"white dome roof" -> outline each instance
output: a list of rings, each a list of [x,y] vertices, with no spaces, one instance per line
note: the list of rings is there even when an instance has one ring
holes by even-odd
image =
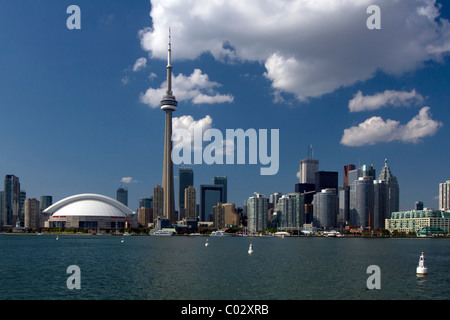
[[[58,202],[44,210],[44,213],[50,213],[54,217],[81,216],[93,216],[126,218],[134,213],[127,207],[121,203],[111,198],[105,196],[94,194],[81,194],[66,198]]]

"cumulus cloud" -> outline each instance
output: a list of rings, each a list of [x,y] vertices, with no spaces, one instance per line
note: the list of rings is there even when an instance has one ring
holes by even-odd
[[[153,58],[165,59],[167,55],[167,39],[168,27],[172,28],[174,59],[194,59],[206,52],[211,53],[217,61],[237,63],[248,61],[260,63],[266,67],[265,77],[269,79],[275,92],[292,94],[302,101],[332,92],[340,88],[371,79],[379,71],[396,75],[415,70],[431,59],[438,60],[450,51],[450,29],[448,20],[440,18],[440,9],[434,0],[293,0],[289,1],[281,0],[194,0],[176,1],[152,0],[151,16],[153,23],[152,27],[141,30],[139,34],[142,48]],[[370,5],[378,5],[381,9],[381,30],[368,30],[365,23],[370,16],[366,11]]]
[[[229,94],[220,94],[216,92],[216,88],[222,86],[218,83],[210,80],[207,74],[203,74],[200,69],[195,69],[191,75],[187,76],[180,74],[172,79],[172,89],[178,101],[183,101],[188,100],[195,104],[201,104],[228,103],[232,102],[235,98]],[[141,94],[141,102],[148,105],[153,108],[159,108],[161,100],[166,93],[167,87],[167,80],[158,88],[150,88],[143,94]]]
[[[132,183],[137,183],[138,181],[134,179],[132,178],[134,177],[124,177],[121,179],[121,183],[129,184]]]
[[[140,57],[142,58],[138,58],[133,67],[133,71],[136,72],[142,69],[146,68],[147,64],[147,59],[144,57]]]
[[[212,125],[213,119],[208,115],[204,118],[196,121],[191,115],[186,115],[184,116],[173,118],[172,123],[173,130],[172,139],[174,143],[174,149],[176,153],[180,150],[189,148],[193,152],[203,152],[203,139],[205,139],[205,143],[209,144],[208,138],[216,139],[204,133],[208,130],[213,129]],[[222,133],[216,130],[216,133],[220,134],[222,139],[220,148],[214,150],[215,156],[222,157],[227,154],[234,154],[235,148],[234,142],[225,138]],[[201,136],[194,137],[197,131]],[[201,143],[195,143],[194,139],[199,139],[196,141]]]
[[[418,93],[414,89],[410,92],[404,91],[399,91],[387,90],[382,93],[378,93],[374,95],[370,96],[364,96],[361,91],[357,92],[352,100],[350,100],[348,105],[350,112],[355,112],[372,110],[376,110],[383,107],[388,106],[409,106],[413,104],[419,104],[424,102],[424,98]]]
[[[417,143],[423,138],[429,136],[433,136],[442,125],[442,122],[436,121],[431,118],[430,109],[429,107],[423,107],[416,116],[405,125],[400,124],[400,122],[389,119],[385,121],[380,117],[373,117],[356,126],[344,130],[343,136],[340,143],[347,146],[354,146],[373,145],[378,143],[398,141],[406,143]]]

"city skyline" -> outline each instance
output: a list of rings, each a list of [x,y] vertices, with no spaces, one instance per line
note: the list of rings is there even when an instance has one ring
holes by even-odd
[[[314,146],[314,159],[319,159],[319,171],[338,171],[339,186],[343,186],[343,168],[347,165],[373,165],[379,173],[386,158],[400,185],[400,206],[403,210],[412,209],[416,201],[422,201],[425,207],[438,208],[439,184],[450,179],[444,173],[450,157],[445,147],[449,133],[446,83],[450,70],[447,54],[450,36],[448,31],[449,5],[443,2],[405,1],[390,4],[386,1],[372,1],[381,8],[382,30],[367,30],[367,6],[358,6],[346,13],[337,3],[332,13],[325,8],[309,8],[313,20],[307,20],[298,8],[286,16],[288,23],[273,28],[273,34],[265,32],[270,24],[279,22],[275,9],[281,14],[289,9],[276,1],[264,3],[257,11],[253,2],[245,3],[248,12],[255,12],[254,19],[248,19],[230,2],[221,10],[212,3],[203,10],[194,3],[190,9],[181,3],[170,10],[161,1],[138,1],[131,3],[90,2],[83,0],[76,3],[81,9],[81,30],[68,30],[66,24],[68,3],[49,4],[26,1],[30,13],[22,12],[23,4],[5,3],[0,14],[4,26],[0,32],[7,48],[1,54],[4,67],[0,79],[2,100],[0,107],[4,114],[0,121],[1,146],[0,175],[15,174],[29,199],[51,194],[54,202],[73,195],[93,192],[114,198],[118,186],[127,187],[129,207],[135,211],[139,199],[153,195],[153,188],[162,183],[164,130],[162,111],[154,106],[154,98],[159,103],[164,94],[168,21],[173,21],[172,34],[174,74],[173,85],[179,104],[173,127],[189,126],[199,122],[223,132],[227,129],[280,129],[280,170],[275,176],[260,176],[260,165],[193,165],[196,188],[217,176],[227,176],[228,201],[240,206],[255,192],[268,196],[276,192],[286,194],[294,192],[300,161],[308,158],[308,146]],[[314,71],[304,63],[315,55],[319,57]],[[409,16],[416,24],[409,29],[401,27]],[[236,26],[221,24],[228,16],[236,19]],[[196,22],[180,13],[187,11],[197,14]],[[412,48],[405,54],[398,48],[408,46]],[[298,31],[308,27],[309,37]],[[332,41],[332,37],[340,39],[342,46]],[[358,52],[357,60],[350,50]],[[151,4],[161,9],[152,11]],[[178,209],[178,195],[174,201]],[[179,182],[176,174],[174,186]]]

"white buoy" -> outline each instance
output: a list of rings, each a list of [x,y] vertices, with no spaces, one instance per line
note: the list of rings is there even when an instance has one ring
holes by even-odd
[[[56,240],[59,240],[59,236],[57,234]]]
[[[208,238],[205,243],[205,247],[209,245]]]
[[[253,252],[252,244],[250,244],[248,252],[250,254],[254,253]]]
[[[427,275],[427,267],[425,262],[424,253],[422,252],[420,257],[419,259],[419,263],[416,269],[416,273],[419,275]]]
[[[124,239],[122,237],[121,242],[122,243],[124,243]]]

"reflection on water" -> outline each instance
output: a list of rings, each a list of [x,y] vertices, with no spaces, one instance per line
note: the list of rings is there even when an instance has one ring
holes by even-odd
[[[16,235],[0,235],[0,270],[2,277],[0,284],[0,299],[117,299],[150,300],[167,299],[193,300],[256,299],[262,300],[321,299],[450,299],[448,267],[450,256],[449,239],[406,239],[300,238],[248,238],[242,237],[208,238],[209,245],[205,246],[206,237],[163,237],[129,236],[121,243],[121,237],[111,236],[75,236],[61,235],[57,242],[54,236]],[[369,290],[365,285],[369,276],[366,272],[368,265],[378,265],[381,271],[381,290]],[[66,268],[71,265],[78,265],[81,271],[81,290],[68,290]],[[419,277],[414,273],[421,251],[427,251],[427,262],[431,271],[427,276]],[[248,254],[250,241],[253,245],[253,254]]]

